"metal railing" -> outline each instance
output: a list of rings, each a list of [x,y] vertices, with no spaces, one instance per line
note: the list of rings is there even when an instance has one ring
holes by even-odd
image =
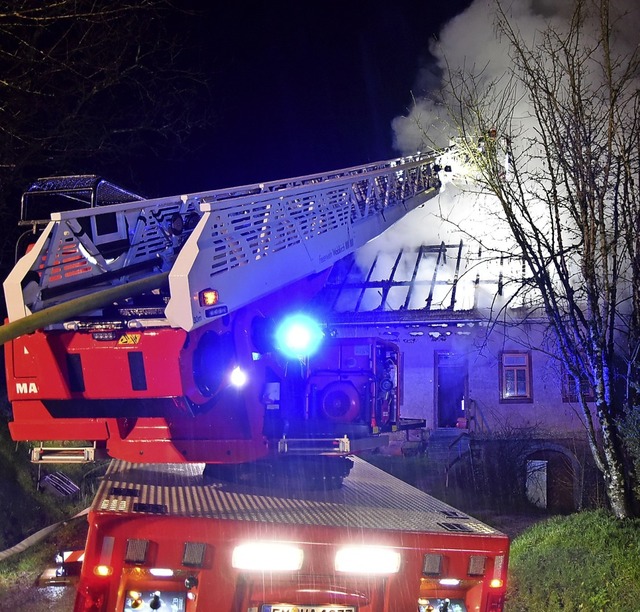
[[[222,288],[223,307],[215,313],[220,316],[286,284],[325,268],[374,237],[440,189],[437,164],[444,150],[336,171],[261,184],[55,213],[35,244],[19,261],[5,282],[5,294],[10,321],[72,299],[144,278],[151,274],[169,272],[170,300],[165,314],[172,324],[188,330],[204,322],[207,316],[194,299],[198,291],[213,286]],[[243,283],[238,283],[237,270],[242,270]],[[277,266],[264,268],[267,261]]]

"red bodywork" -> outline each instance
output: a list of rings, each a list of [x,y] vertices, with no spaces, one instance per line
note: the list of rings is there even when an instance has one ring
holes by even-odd
[[[75,610],[125,611],[128,592],[135,591],[148,594],[156,591],[186,594],[185,581],[190,575],[196,578],[199,586],[191,591],[197,598],[193,601],[186,600],[183,610],[243,612],[262,611],[262,605],[279,604],[296,605],[302,612],[306,606],[318,612],[328,605],[344,608],[351,607],[358,612],[382,612],[417,611],[419,599],[434,601],[445,598],[464,601],[469,612],[498,612],[502,610],[505,588],[492,588],[496,555],[504,559],[505,541],[484,537],[402,533],[381,529],[375,534],[360,534],[351,530],[309,526],[263,527],[235,521],[223,523],[204,519],[184,519],[172,521],[166,518],[110,519],[94,516]],[[305,548],[304,568],[297,572],[244,572],[231,568],[232,553],[235,546],[246,541],[261,540],[265,539],[296,544]],[[340,546],[370,544],[373,536],[375,544],[402,550],[402,571],[389,576],[338,575],[334,570],[334,557]],[[430,552],[444,554],[449,575],[467,576],[470,555],[488,557],[485,577],[468,577],[456,587],[441,586],[437,579],[423,576],[423,556]],[[174,576],[167,578],[154,578],[147,569],[124,561],[127,542],[133,538],[153,542],[151,566],[174,569]],[[203,568],[193,568],[182,565],[185,541],[208,542]],[[113,538],[111,576],[99,577],[92,572],[99,563],[105,533]],[[85,607],[87,601],[104,601],[104,606]]]
[[[198,489],[176,485],[154,490],[151,473],[131,465],[133,480],[116,471],[106,477],[89,516],[90,525],[75,610],[131,612],[135,607],[131,602],[139,593],[141,609],[146,609],[155,591],[164,602],[173,602],[174,608],[164,607],[160,610],[257,612],[343,610],[362,612],[424,612],[448,597],[464,612],[501,612],[503,608],[509,547],[508,537],[358,459],[341,490],[300,491],[300,483],[290,485],[296,490],[252,488],[218,481],[200,485]],[[299,569],[275,570],[276,554],[266,560],[267,568],[248,568],[233,564],[234,548],[247,542],[286,543],[303,551]],[[386,573],[362,572],[359,565],[338,569],[335,563],[339,549],[352,545],[391,549],[399,555],[399,567]],[[179,472],[165,468],[175,483],[179,483]],[[198,478],[190,472],[184,483]],[[155,503],[134,503],[153,499]],[[166,576],[156,576],[158,568]]]
[[[95,340],[91,333],[39,331],[7,343],[5,351],[9,396],[13,409],[13,422],[9,423],[14,440],[93,440],[106,443],[109,455],[135,461],[188,461],[193,456],[195,460],[211,462],[252,460],[263,455],[267,449],[261,433],[262,410],[248,393],[245,397],[228,389],[220,391],[224,396],[224,415],[206,405],[213,400],[199,391],[193,379],[193,351],[202,332],[187,333],[180,329],[162,328],[132,332],[117,332],[114,340]],[[260,414],[252,414],[252,409],[260,409]],[[239,364],[243,353],[238,350]],[[211,440],[220,442],[211,446]]]
[[[265,457],[283,435],[295,438],[326,438],[347,435],[359,438],[393,428],[398,418],[399,391],[397,383],[391,391],[379,383],[385,378],[384,363],[392,353],[399,360],[397,346],[374,339],[327,339],[324,348],[294,377],[294,368],[272,350],[263,348],[255,325],[282,311],[283,296],[273,296],[251,308],[246,308],[190,332],[170,327],[123,329],[106,325],[85,331],[38,331],[5,344],[7,387],[14,414],[10,427],[13,440],[96,441],[112,457],[141,462],[180,462],[241,463]],[[324,274],[289,286],[286,292],[286,309],[294,309],[324,283]],[[228,383],[229,374],[236,365],[248,374],[248,382],[239,390]],[[279,388],[275,399],[266,392],[275,385]]]

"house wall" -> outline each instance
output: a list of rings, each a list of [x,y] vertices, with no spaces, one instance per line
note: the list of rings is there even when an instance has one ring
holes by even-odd
[[[494,327],[490,334],[484,326],[453,323],[446,327],[431,327],[411,324],[376,326],[335,326],[339,336],[377,336],[397,342],[403,353],[403,400],[401,415],[405,418],[425,419],[428,430],[440,429],[437,407],[437,352],[463,356],[467,367],[464,395],[465,414],[476,417],[475,429],[495,434],[506,433],[519,428],[529,428],[537,435],[552,437],[583,434],[584,428],[578,415],[579,405],[563,402],[560,369],[557,361],[535,347],[545,346],[541,326],[527,324],[517,328]],[[529,353],[531,360],[532,401],[500,401],[500,355],[502,351],[515,351]]]

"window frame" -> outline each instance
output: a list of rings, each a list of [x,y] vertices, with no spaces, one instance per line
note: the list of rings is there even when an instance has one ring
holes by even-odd
[[[533,403],[533,389],[532,360],[530,351],[506,350],[500,352],[498,373],[499,377],[499,389],[500,403]],[[507,388],[506,373],[510,371],[514,372],[514,381],[517,389],[517,372],[525,372],[525,385],[526,393],[523,395],[507,395]],[[522,365],[505,365],[505,356],[525,357],[525,363]]]
[[[573,379],[563,362],[561,364],[561,395],[563,403],[579,403],[578,391],[575,387]],[[586,376],[581,377],[580,386],[580,393],[586,402],[595,402],[595,391],[589,382]]]

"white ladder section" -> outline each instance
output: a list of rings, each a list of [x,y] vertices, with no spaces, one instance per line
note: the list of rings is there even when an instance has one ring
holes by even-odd
[[[33,248],[19,260],[3,285],[10,322],[63,302],[168,271],[170,296],[165,312],[168,325],[189,330],[244,306],[288,284],[326,268],[375,237],[439,191],[438,162],[447,151],[435,151],[394,160],[286,180],[166,198],[151,199],[54,214]],[[197,294],[205,289],[216,289],[220,300],[214,307],[200,305]]]

